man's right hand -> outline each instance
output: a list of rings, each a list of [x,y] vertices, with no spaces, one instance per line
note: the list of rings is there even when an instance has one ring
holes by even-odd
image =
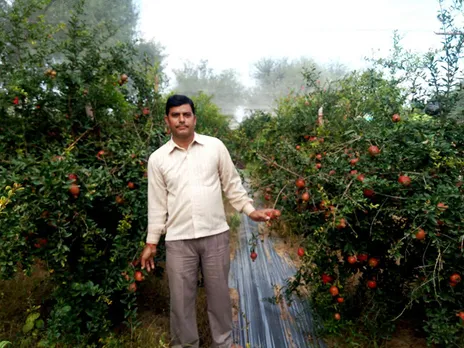
[[[141,254],[141,258],[140,258],[142,269],[146,268],[148,272],[155,269],[154,261],[154,257],[156,254],[157,246],[152,244],[153,245],[146,245]]]

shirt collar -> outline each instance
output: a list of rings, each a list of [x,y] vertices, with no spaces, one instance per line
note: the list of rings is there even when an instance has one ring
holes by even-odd
[[[194,138],[192,142],[192,144],[196,142],[197,143],[201,145],[204,145],[204,140],[202,135],[195,132],[194,134]],[[171,138],[168,143],[169,149],[168,153],[170,153],[176,148],[183,150],[185,150],[184,149],[177,145],[173,140],[172,135]]]

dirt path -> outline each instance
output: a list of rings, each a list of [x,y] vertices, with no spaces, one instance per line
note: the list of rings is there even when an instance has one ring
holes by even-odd
[[[287,279],[295,274],[296,269],[288,258],[284,259],[276,252],[274,242],[269,238],[265,238],[263,242],[259,242],[256,250],[258,257],[253,263],[249,256],[249,246],[248,242],[252,237],[252,231],[255,235],[258,230],[258,224],[249,219],[246,215],[242,215],[236,252],[232,261],[229,282],[231,290],[231,296],[234,303],[234,342],[239,344],[243,347],[258,348],[286,348],[325,347],[324,343],[314,337],[314,328],[310,309],[307,304],[297,299],[289,306],[284,303],[276,304],[269,301],[272,297],[277,295],[280,287],[284,286]]]

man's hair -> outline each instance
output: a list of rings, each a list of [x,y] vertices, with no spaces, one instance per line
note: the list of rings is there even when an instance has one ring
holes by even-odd
[[[184,95],[173,95],[167,99],[166,106],[165,115],[169,115],[170,108],[180,106],[185,104],[189,104],[191,107],[193,113],[195,116],[195,107],[193,102],[191,99]]]

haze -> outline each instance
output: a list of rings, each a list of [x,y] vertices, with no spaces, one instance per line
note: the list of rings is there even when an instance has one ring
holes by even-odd
[[[353,1],[337,0],[315,1],[289,0],[285,1],[239,0],[231,2],[207,0],[190,1],[180,0],[174,2],[165,0],[139,0],[140,17],[139,28],[144,38],[157,40],[165,49],[166,59],[166,71],[170,79],[169,88],[175,88],[176,83],[172,69],[181,69],[186,61],[197,63],[201,60],[208,60],[208,66],[218,72],[227,69],[234,69],[245,86],[253,86],[254,81],[251,77],[254,64],[261,58],[282,58],[297,59],[303,57],[311,59],[322,65],[336,62],[344,65],[349,69],[360,69],[366,67],[365,56],[371,57],[374,52],[379,57],[388,53],[392,46],[393,31],[398,30],[404,37],[402,43],[405,48],[420,52],[439,46],[442,38],[433,32],[440,30],[440,24],[436,18],[439,7],[438,0],[357,0]]]

